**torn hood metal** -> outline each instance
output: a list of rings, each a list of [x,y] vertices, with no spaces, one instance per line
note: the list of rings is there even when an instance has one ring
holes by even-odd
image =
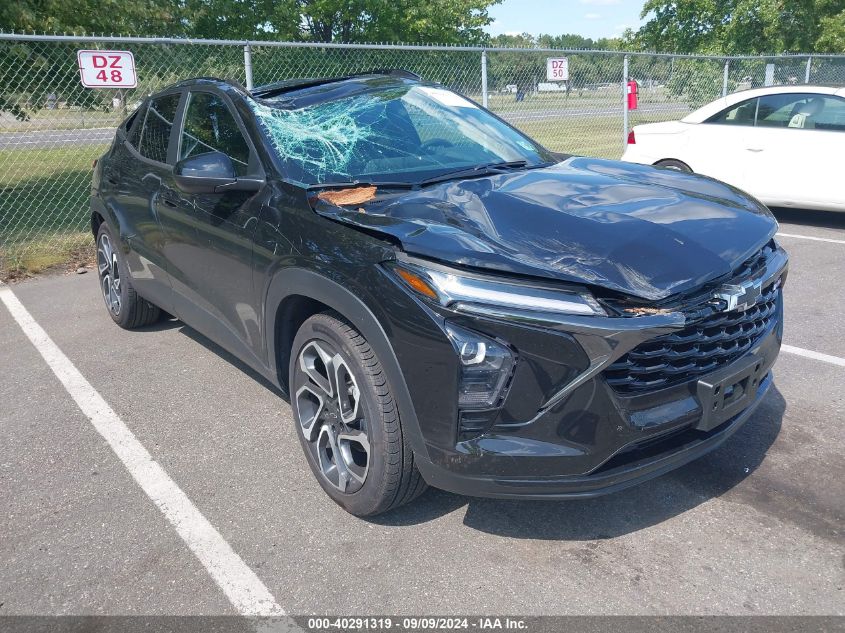
[[[599,286],[649,300],[659,300],[728,274],[767,242],[777,231],[777,223],[765,206],[731,186],[709,178],[615,161],[576,157],[550,167],[448,182],[398,195],[382,196],[354,208],[341,207],[326,201],[318,201],[314,208],[322,216],[394,237],[407,253],[465,266]]]

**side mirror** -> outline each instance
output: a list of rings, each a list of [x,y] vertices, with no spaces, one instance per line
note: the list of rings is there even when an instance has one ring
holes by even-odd
[[[234,166],[229,156],[220,152],[208,152],[188,157],[176,163],[174,170],[174,178],[177,185],[180,189],[188,193],[223,193],[227,191],[258,191],[264,184],[264,178],[240,178],[236,176]]]

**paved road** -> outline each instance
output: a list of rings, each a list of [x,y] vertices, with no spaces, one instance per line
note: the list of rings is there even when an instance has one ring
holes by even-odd
[[[736,436],[715,453],[645,485],[596,500],[573,502],[517,502],[468,499],[431,489],[413,505],[369,522],[351,517],[328,500],[310,474],[295,436],[290,409],[275,390],[215,345],[175,320],[135,333],[118,329],[106,316],[93,273],[46,277],[12,286],[14,294],[143,446],[288,613],[339,613],[698,614],[844,614],[843,527],[845,523],[845,367],[784,353],[776,364],[776,385],[759,411]],[[222,590],[73,401],[7,310],[0,304],[0,561],[0,614],[187,614],[236,612]],[[793,258],[787,289],[786,343],[845,358],[845,243],[782,237]],[[800,214],[784,214],[783,233],[845,241],[845,218],[816,217],[807,225]]]
[[[107,128],[78,129],[64,130],[33,130],[24,132],[4,133],[0,134],[0,150],[27,149],[46,149],[62,147],[72,145],[96,145],[109,143],[114,138],[115,128]]]

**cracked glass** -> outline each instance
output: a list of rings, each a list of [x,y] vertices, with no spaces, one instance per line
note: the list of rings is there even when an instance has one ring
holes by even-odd
[[[283,166],[288,179],[310,185],[333,182],[366,181],[383,181],[415,183],[448,172],[492,163],[525,161],[527,167],[550,161],[550,154],[530,139],[464,97],[440,87],[400,83],[377,84],[357,94],[296,107],[285,97],[250,102]]]

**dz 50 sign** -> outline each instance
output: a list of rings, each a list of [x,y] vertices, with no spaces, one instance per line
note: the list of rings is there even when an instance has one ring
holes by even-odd
[[[137,80],[133,54],[127,51],[78,50],[77,55],[82,85],[88,88],[136,88]]]
[[[562,58],[547,58],[547,81],[569,81],[569,75],[568,58],[564,57]]]

